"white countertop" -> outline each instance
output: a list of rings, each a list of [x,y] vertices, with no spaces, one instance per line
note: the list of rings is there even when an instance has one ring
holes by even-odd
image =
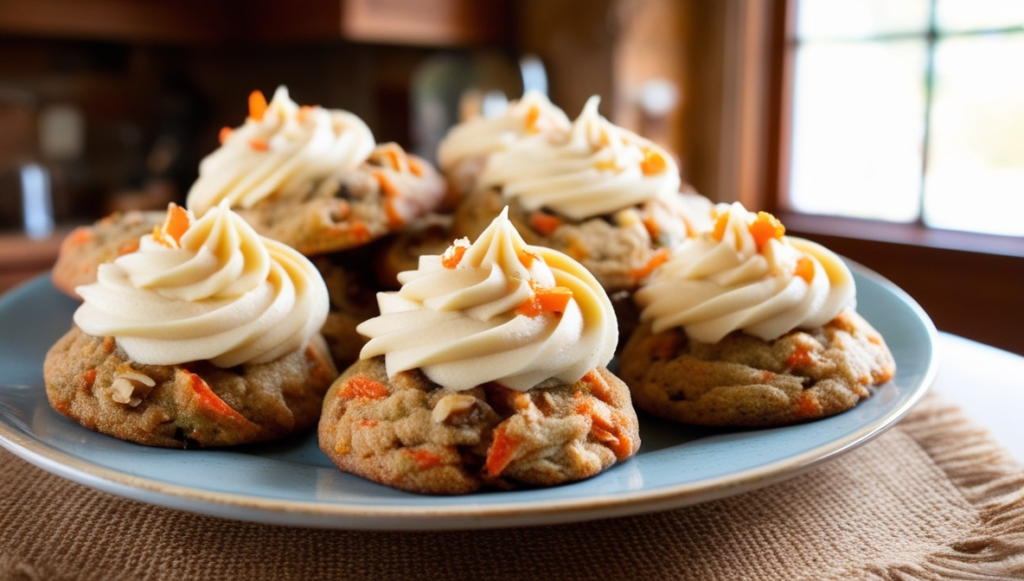
[[[933,389],[947,399],[961,406],[970,418],[989,430],[997,440],[1011,452],[1018,462],[1024,464],[1024,357],[950,334],[940,333],[938,352],[940,367]]]

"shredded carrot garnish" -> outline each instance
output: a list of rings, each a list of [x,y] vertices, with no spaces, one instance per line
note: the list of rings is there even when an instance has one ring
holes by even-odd
[[[812,282],[815,275],[815,267],[812,259],[806,256],[801,256],[798,260],[795,268],[794,275],[803,279],[809,286]]]
[[[517,449],[521,444],[521,439],[508,435],[506,429],[506,425],[503,423],[497,427],[494,433],[494,440],[488,453],[485,465],[487,472],[492,476],[499,476],[511,462]]]
[[[223,145],[232,134],[233,133],[233,129],[229,127],[223,127],[219,133],[219,143]]]
[[[440,463],[442,458],[437,454],[425,450],[415,449],[405,449],[405,451],[413,460],[420,470],[426,470]]]
[[[408,157],[407,159],[410,172],[416,176],[423,176],[423,167],[419,161],[412,157]]]
[[[404,151],[396,147],[394,148],[389,148],[386,152],[387,158],[390,162],[394,170],[401,172],[403,165],[401,157],[404,157]]]
[[[455,269],[461,261],[467,249],[467,247],[459,245],[453,245],[446,250],[442,257],[442,266],[447,269]]]
[[[358,375],[348,381],[339,392],[339,397],[352,398],[377,399],[388,396],[388,389],[381,383],[362,375]]]
[[[727,227],[729,219],[729,212],[725,212],[715,217],[715,224],[711,236],[716,240],[720,242],[724,239],[725,231]]]
[[[94,368],[87,370],[83,373],[82,377],[85,383],[87,388],[91,388],[96,380],[97,374],[97,370]]]
[[[546,312],[550,313],[559,314],[564,313],[565,309],[573,295],[571,290],[565,287],[556,286],[549,288],[533,288],[534,292],[533,296],[522,303],[515,311],[516,313],[530,317],[534,317]]]
[[[640,268],[636,269],[631,273],[635,279],[639,280],[647,277],[663,264],[669,260],[670,253],[668,248],[662,248],[656,251],[645,266]]]
[[[254,138],[249,140],[249,144],[252,149],[258,151],[269,151],[269,145],[267,141],[262,139],[258,139]]]
[[[785,228],[777,218],[770,214],[765,212],[758,212],[755,221],[749,225],[749,229],[751,234],[754,239],[759,252],[769,240],[774,239],[781,240],[785,232]]]
[[[643,219],[642,222],[644,226],[652,240],[656,240],[660,231],[659,225],[652,215],[648,217]]]
[[[177,204],[171,203],[168,208],[167,218],[163,224],[154,227],[153,236],[154,240],[164,246],[171,248],[180,247],[180,242],[181,238],[191,225],[187,211]],[[173,245],[168,239],[173,240]]]
[[[266,99],[262,92],[257,89],[250,94],[248,102],[249,106],[249,117],[256,121],[261,121],[263,118],[268,107]]]
[[[529,219],[529,224],[533,229],[546,236],[551,235],[561,224],[561,219],[542,212],[534,212]]]
[[[526,117],[526,128],[529,133],[538,133],[540,130],[538,124],[540,117],[540,110],[538,106],[534,105],[528,110]]]
[[[667,163],[663,156],[658,152],[651,149],[644,150],[644,159],[641,163],[641,169],[644,175],[650,175],[664,172],[667,168]]]
[[[530,268],[534,261],[540,257],[537,254],[527,250],[522,249],[517,252],[517,257],[522,265],[527,268]]]

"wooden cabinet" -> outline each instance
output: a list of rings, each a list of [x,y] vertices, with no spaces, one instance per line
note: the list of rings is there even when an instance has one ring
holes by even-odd
[[[252,43],[335,39],[374,43],[409,44],[424,46],[454,46],[506,42],[511,36],[510,0],[294,0],[286,2],[276,0],[0,0],[0,32],[21,35],[159,44],[217,45],[232,42]]]

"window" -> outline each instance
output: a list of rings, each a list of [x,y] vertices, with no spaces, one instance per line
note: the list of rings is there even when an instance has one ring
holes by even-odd
[[[794,75],[792,94],[792,144],[788,191],[783,193],[789,208],[798,212],[921,224],[928,227],[1017,236],[1024,234],[1024,121],[1024,1],[1010,0],[798,0],[796,17]]]

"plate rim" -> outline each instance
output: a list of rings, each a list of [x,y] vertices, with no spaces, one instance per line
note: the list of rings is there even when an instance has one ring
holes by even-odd
[[[0,422],[0,446],[37,467],[80,484],[119,496],[156,505],[195,513],[254,522],[324,528],[391,530],[443,530],[497,528],[511,526],[564,523],[646,513],[690,505],[739,494],[791,478],[829,461],[873,439],[897,423],[924,397],[934,383],[939,364],[937,354],[938,331],[922,307],[903,290],[874,271],[847,259],[852,269],[881,286],[913,311],[924,327],[930,343],[928,364],[920,382],[904,402],[877,420],[828,443],[765,465],[695,482],[670,485],[651,490],[628,491],[574,498],[436,506],[361,505],[357,504],[259,497],[245,494],[208,490],[168,483],[97,465],[32,439],[5,422]],[[49,276],[44,274],[5,293],[1,299],[15,301]]]

